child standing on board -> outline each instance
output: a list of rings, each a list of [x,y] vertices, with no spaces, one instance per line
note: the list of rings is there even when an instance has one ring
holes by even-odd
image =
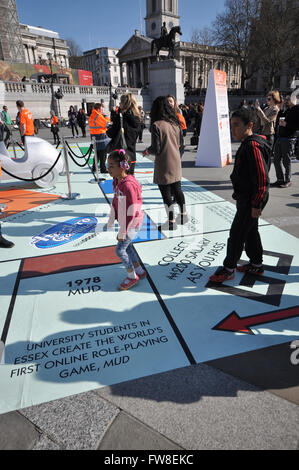
[[[128,174],[130,167],[130,158],[124,149],[112,151],[108,158],[108,172],[113,178],[113,183],[114,197],[112,203],[111,211],[107,227],[111,228],[116,219],[119,224],[119,231],[117,237],[118,243],[116,249],[116,254],[121,260],[127,271],[127,276],[123,282],[118,286],[118,290],[123,291],[129,289],[138,283],[140,279],[145,278],[146,274],[140,265],[132,243],[142,225],[144,215],[142,208],[141,186],[133,175]]]

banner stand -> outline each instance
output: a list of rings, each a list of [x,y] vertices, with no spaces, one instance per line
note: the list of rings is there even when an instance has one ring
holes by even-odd
[[[197,152],[195,166],[216,167],[220,168],[232,163],[232,157],[229,110],[228,103],[227,86],[226,82],[227,78],[226,72],[219,70],[210,70],[207,92],[206,96]]]
[[[66,137],[64,137],[62,138],[63,142],[63,149],[64,161],[65,171],[67,179],[68,189],[68,194],[64,195],[66,196],[62,196],[61,195],[62,199],[66,199],[70,200],[75,199],[81,195],[78,193],[72,193],[71,190],[70,174],[68,160],[66,142]]]

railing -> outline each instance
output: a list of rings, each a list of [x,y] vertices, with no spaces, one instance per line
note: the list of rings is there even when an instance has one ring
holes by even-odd
[[[28,93],[26,92],[37,94],[51,94],[51,83],[39,83],[30,81],[26,82],[22,82],[4,81],[5,87],[5,91],[8,93]],[[60,89],[64,95],[77,94],[75,93],[86,94],[90,94],[105,95],[109,96],[110,92],[110,88],[107,86],[87,86],[53,83],[54,90]],[[119,95],[125,94],[130,92],[134,95],[138,95],[142,93],[140,88],[112,87],[113,92]]]
[[[5,91],[15,93],[17,92],[18,93],[26,92],[26,87],[25,83],[15,82],[5,82]]]
[[[61,84],[60,89],[63,94],[75,94],[76,92],[76,86],[70,85],[62,85]]]
[[[51,86],[48,84],[41,83],[41,84],[34,83],[32,84],[31,85],[31,89],[33,93],[51,93]]]

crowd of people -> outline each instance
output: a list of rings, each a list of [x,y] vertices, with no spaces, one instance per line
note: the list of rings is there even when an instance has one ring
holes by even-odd
[[[289,93],[284,97],[278,90],[272,90],[267,93],[265,106],[262,106],[257,99],[254,103],[252,101],[247,103],[244,99],[240,104],[239,109],[250,109],[253,113],[254,118],[253,133],[265,136],[271,151],[276,174],[276,181],[270,184],[273,187],[286,188],[291,185],[291,163],[293,159],[298,151],[299,107],[296,103],[296,95]]]
[[[261,106],[258,100],[254,103],[247,103],[244,99],[238,109],[231,113],[231,129],[233,139],[241,143],[236,155],[234,167],[231,178],[237,210],[231,228],[227,245],[227,253],[223,264],[210,278],[210,282],[219,283],[233,278],[235,269],[255,275],[263,275],[263,249],[258,229],[258,220],[269,199],[269,173],[272,156],[277,179],[271,186],[285,188],[291,185],[291,159],[293,155],[296,138],[296,133],[299,129],[299,108],[293,96],[289,94],[284,98],[276,91],[269,91],[266,106]],[[114,107],[109,117],[103,103],[95,103],[88,121],[90,135],[94,143],[101,174],[109,173],[113,178],[114,196],[107,228],[111,227],[116,219],[119,224],[116,252],[126,269],[128,275],[119,286],[119,290],[126,290],[137,284],[145,275],[133,248],[133,241],[141,227],[144,215],[142,211],[142,188],[134,175],[136,159],[136,143],[142,141],[142,133],[145,126],[145,114],[141,106],[138,107],[134,95],[127,93],[121,96],[119,106]],[[182,171],[181,159],[184,151],[184,138],[188,129],[193,131],[196,138],[200,137],[200,128],[204,110],[203,103],[196,105],[179,105],[173,95],[157,97],[151,107],[150,120],[151,145],[143,151],[143,156],[154,155],[154,171],[153,182],[158,186],[166,211],[167,220],[158,229],[172,231],[189,222],[185,204],[185,197],[181,187]],[[26,136],[35,134],[33,117],[22,101],[17,101],[19,127],[23,144]],[[72,105],[68,112],[69,125],[72,130],[72,137],[79,136],[78,125],[85,138],[87,118],[83,108],[77,112]],[[7,144],[10,138],[12,122],[5,105],[1,114],[0,139]],[[58,118],[51,111],[51,129],[55,144],[60,144]],[[238,267],[238,262],[244,247],[249,260],[247,264]],[[0,247],[10,247],[14,245],[2,237],[0,229]],[[175,217],[174,205],[179,207],[179,214]],[[92,170],[96,170],[94,162]]]

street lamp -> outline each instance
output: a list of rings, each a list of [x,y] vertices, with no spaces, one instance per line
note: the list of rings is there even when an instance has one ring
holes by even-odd
[[[112,93],[111,73],[111,67],[112,65],[108,58],[107,63],[107,64],[109,71],[109,111],[111,112],[114,106],[114,100],[117,99],[117,95],[114,93]]]
[[[57,114],[57,105],[54,94],[53,76],[52,61],[52,55],[48,51],[47,56],[49,63],[51,75],[50,78],[51,97],[51,100],[50,111],[54,111],[55,114]]]

